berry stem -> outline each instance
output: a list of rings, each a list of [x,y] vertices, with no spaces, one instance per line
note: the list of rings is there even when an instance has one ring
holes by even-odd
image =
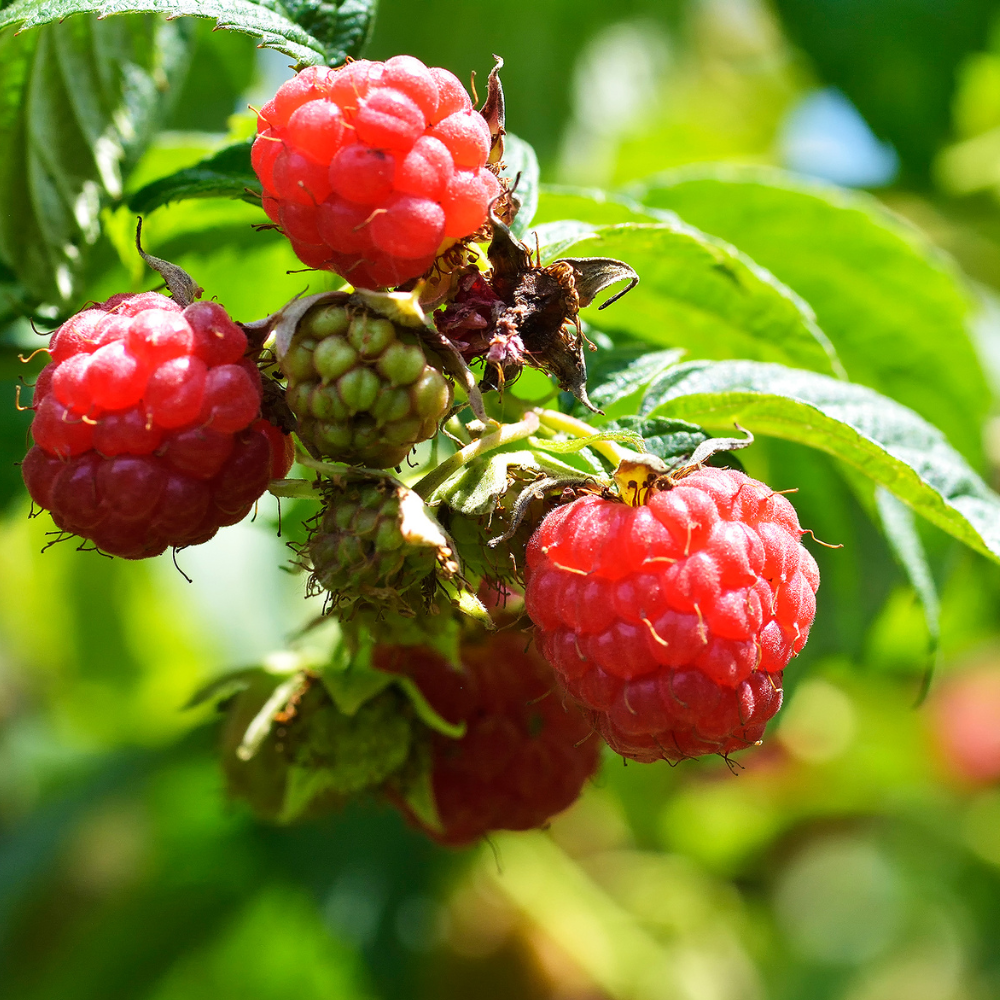
[[[459,469],[481,455],[532,435],[538,430],[540,423],[538,411],[527,411],[522,420],[516,423],[496,425],[496,430],[483,434],[480,438],[456,452],[411,487],[422,499],[426,500]]]
[[[581,438],[592,438],[599,435],[600,431],[581,420],[558,411],[545,409],[537,411],[540,422],[546,427]],[[599,452],[616,468],[623,461],[634,460],[637,453],[613,441],[607,440],[595,440],[590,445]]]

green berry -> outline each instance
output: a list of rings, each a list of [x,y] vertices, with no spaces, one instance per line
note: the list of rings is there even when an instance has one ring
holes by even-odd
[[[420,539],[407,540],[403,537],[400,487],[385,481],[362,481],[339,488],[331,484],[328,489],[326,507],[304,551],[316,585],[329,593],[335,605],[357,605],[406,610],[409,598],[406,593],[435,571],[439,550]]]
[[[300,319],[280,362],[288,381],[285,400],[298,419],[298,435],[316,454],[351,465],[381,468],[399,465],[416,444],[433,436],[452,403],[453,389],[414,331],[378,315],[353,299],[343,299],[341,305],[317,304]]]

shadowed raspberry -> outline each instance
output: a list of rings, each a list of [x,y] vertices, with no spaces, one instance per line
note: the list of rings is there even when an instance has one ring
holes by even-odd
[[[151,292],[117,296],[70,319],[57,330],[51,341],[52,363],[41,372],[35,392],[32,431],[35,444],[24,460],[21,472],[34,502],[51,513],[58,528],[91,540],[105,552],[131,559],[157,555],[167,547],[197,544],[211,538],[219,528],[245,518],[272,478],[284,477],[291,463],[284,436],[259,416],[262,386],[255,365],[245,357],[247,337],[216,302],[197,302],[183,309],[164,295]]]
[[[383,63],[359,60],[336,69],[311,66],[286,83],[260,111],[251,161],[263,188],[263,206],[269,217],[283,228],[299,258],[309,266],[338,272],[358,288],[392,287],[427,272],[444,240],[468,238],[485,223],[489,202],[501,192],[497,178],[487,166],[492,138],[486,120],[474,108],[460,81],[445,69],[429,68],[412,56],[397,56]]]
[[[644,506],[631,506],[589,494],[551,512],[533,536],[527,551],[526,609],[536,626],[541,650],[560,676],[568,692],[591,712],[594,724],[615,751],[638,760],[677,760],[709,753],[727,754],[758,742],[781,702],[781,671],[805,644],[814,615],[819,576],[815,561],[799,540],[802,533],[792,504],[763,484],[728,469],[700,468],[669,489],[653,493]]]
[[[577,799],[584,783],[598,767],[600,745],[577,710],[564,707],[550,668],[534,650],[526,650],[524,635],[501,632],[461,646],[462,671],[453,670],[440,655],[421,647],[382,646],[376,649],[374,663],[379,669],[410,676],[436,711],[451,722],[466,724],[466,736],[457,740],[432,733],[432,787],[442,830],[425,828],[402,802],[397,803],[410,820],[440,842],[456,846],[470,843],[493,830],[537,828]]]

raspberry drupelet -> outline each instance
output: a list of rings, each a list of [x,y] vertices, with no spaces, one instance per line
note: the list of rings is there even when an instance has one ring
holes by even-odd
[[[300,261],[311,267],[336,271],[358,288],[394,287],[427,271],[444,241],[466,238],[485,223],[490,202],[501,192],[497,177],[486,166],[492,143],[491,130],[457,78],[445,69],[427,67],[413,56],[396,56],[385,62],[355,61],[336,69],[309,67],[281,86],[274,98],[260,109],[252,165],[262,185],[264,210],[289,238]]]
[[[291,464],[285,436],[260,416],[262,391],[259,371],[246,355],[247,337],[216,302],[196,302],[184,308],[161,293],[117,295],[74,316],[55,331],[50,348],[52,360],[40,374],[34,390],[32,433],[35,443],[22,464],[23,479],[35,504],[50,511],[58,528],[91,540],[105,552],[129,559],[158,555],[168,547],[206,542],[218,529],[245,518],[272,478],[283,477]]]
[[[679,480],[672,488],[651,492],[646,503],[636,506],[588,494],[551,512],[533,536],[527,551],[526,606],[544,656],[556,670],[570,695],[589,711],[594,726],[616,752],[639,761],[677,760],[715,753],[724,755],[757,743],[781,703],[782,670],[806,642],[814,615],[819,576],[815,560],[799,541],[802,533],[792,504],[765,485],[733,470],[704,467]]]
[[[377,646],[373,663],[380,669],[410,677],[433,708],[451,723],[465,722],[466,734],[458,740],[431,733],[432,786],[441,828],[429,829],[401,802],[396,802],[411,821],[441,843],[460,847],[496,829],[522,830],[538,827],[576,800],[586,780],[596,771],[600,757],[600,743],[575,705],[565,706],[551,669],[533,648],[525,648],[525,636],[503,631],[461,643],[461,671],[454,670],[439,654],[423,647]]]

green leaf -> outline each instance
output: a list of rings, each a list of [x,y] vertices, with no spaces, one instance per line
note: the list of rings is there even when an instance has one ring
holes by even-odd
[[[504,168],[501,175],[509,179],[512,185],[517,181],[516,196],[521,202],[521,206],[510,229],[517,239],[524,239],[535,215],[538,202],[539,164],[533,147],[526,141],[511,133],[507,133],[504,142]]]
[[[638,339],[667,346],[684,347],[699,355],[717,358],[746,357],[764,361],[778,361],[831,374],[840,373],[839,362],[807,304],[765,270],[726,243],[674,219],[663,222],[594,226],[568,220],[539,227],[543,260],[549,262],[562,257],[606,256],[626,261],[640,274],[640,286],[616,303],[601,318],[605,330],[611,325]]]
[[[932,659],[936,656],[940,641],[940,602],[923,544],[917,531],[913,511],[882,486],[875,490],[875,501],[883,530],[894,554],[902,567],[915,591],[923,609],[930,639],[930,652]]]
[[[27,291],[33,304],[52,317],[65,313],[82,290],[81,275],[101,238],[100,215],[102,205],[121,196],[124,177],[156,128],[186,70],[194,24],[185,20],[165,22],[153,17],[131,16],[104,20],[80,16],[27,33],[0,32],[0,143],[5,151],[0,163],[0,260]],[[0,27],[14,23],[33,12],[47,21],[61,16],[61,4],[15,4],[0,13]]]
[[[347,59],[359,56],[370,41],[374,27],[378,0],[280,0],[266,5],[283,8],[294,22],[302,27],[322,43],[324,52],[323,62],[330,66],[338,66]]]
[[[863,386],[777,365],[743,361],[685,363],[668,372],[649,388],[641,409],[643,415],[680,417],[713,428],[729,428],[736,422],[754,432],[797,441],[838,457],[899,498],[931,522],[978,551],[1000,562],[1000,496],[991,491],[939,431],[911,410]]]
[[[192,166],[147,184],[132,195],[128,204],[133,212],[143,214],[174,201],[193,198],[224,197],[241,199],[256,206],[260,206],[261,186],[251,165],[250,152],[252,144],[251,140],[232,144]]]
[[[595,388],[589,391],[590,400],[598,407],[608,408],[635,395],[652,382],[655,378],[678,362],[685,353],[684,349],[671,349],[649,353],[642,348],[624,348],[611,352],[603,352],[598,355],[601,380]]]
[[[663,213],[648,207],[628,196],[599,189],[541,185],[539,189],[538,205],[534,219],[536,226],[568,219],[579,220],[592,225],[603,225],[636,222],[662,221]]]
[[[244,0],[104,0],[18,0],[0,12],[0,30],[13,26],[19,32],[61,21],[75,14],[97,14],[103,20],[114,14],[162,14],[172,19],[188,15],[215,19],[219,28],[234,30],[261,37],[261,45],[277,49],[304,65],[324,63],[326,54],[322,42],[296,23],[281,4],[275,3],[270,7]]]
[[[647,452],[668,462],[691,455],[701,443],[709,438],[708,434],[697,425],[683,420],[662,417],[646,418],[631,416],[625,416],[601,425],[601,430],[620,430],[639,434],[643,441]]]
[[[870,386],[904,403],[944,430],[948,439],[976,464],[981,456],[980,427],[990,405],[989,390],[967,330],[970,303],[955,267],[922,234],[871,197],[766,169],[729,166],[683,170],[662,175],[632,190],[647,205],[674,210],[688,222],[734,244],[810,303],[822,328],[833,343],[850,379]]]
[[[389,687],[394,686],[403,692],[409,700],[417,717],[430,728],[452,738],[459,738],[465,734],[465,723],[452,724],[435,710],[411,678],[378,670],[372,665],[372,656],[376,641],[370,630],[364,630],[358,637],[358,647],[352,651],[345,643],[339,646],[328,664],[321,668],[320,675],[324,686],[340,712],[352,717],[365,705]],[[426,645],[434,647],[434,643],[426,641],[428,637],[418,633],[415,637],[406,635],[405,620],[399,619],[402,627],[394,630],[394,640],[403,645]]]

